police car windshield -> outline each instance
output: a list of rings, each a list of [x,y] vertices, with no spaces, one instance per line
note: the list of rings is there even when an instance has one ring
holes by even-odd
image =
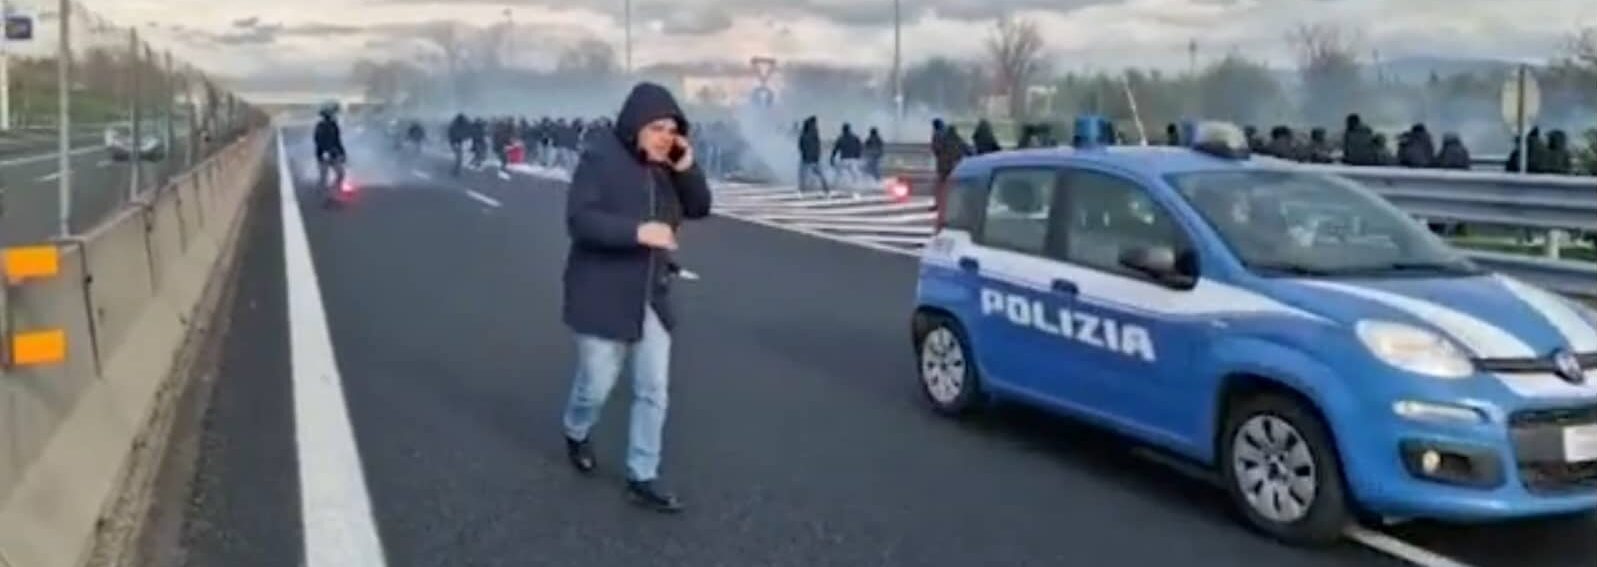
[[[1183,173],[1170,175],[1167,180],[1215,229],[1247,267],[1263,275],[1312,276],[1361,275],[1474,275],[1478,268],[1400,210],[1373,193],[1344,178],[1319,173],[1257,170]]]

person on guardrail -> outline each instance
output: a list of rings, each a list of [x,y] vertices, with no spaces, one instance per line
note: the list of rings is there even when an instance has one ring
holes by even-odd
[[[1472,157],[1457,133],[1448,132],[1443,135],[1442,145],[1436,160],[1436,167],[1444,169],[1469,170],[1472,166]]]
[[[1361,116],[1357,114],[1349,114],[1346,119],[1345,130],[1343,136],[1343,161],[1346,165],[1359,166],[1379,165],[1373,142],[1374,132],[1362,122]]]
[[[706,178],[694,159],[687,118],[668,89],[646,81],[635,86],[622,107],[611,135],[599,140],[578,162],[567,196],[566,217],[571,242],[564,274],[563,322],[576,334],[576,367],[570,396],[562,418],[568,459],[579,472],[589,474],[598,466],[589,436],[625,364],[630,372],[634,389],[626,463],[627,495],[636,504],[661,512],[679,512],[682,503],[657,482],[668,397],[669,361],[676,318],[670,298],[671,284],[681,272],[671,257],[678,246],[677,231],[684,220],[705,218],[710,213],[712,198]]]
[[[1573,172],[1573,161],[1568,142],[1567,134],[1562,130],[1554,130],[1549,133],[1546,150],[1539,168],[1539,172],[1549,174],[1568,175]]]
[[[974,143],[975,154],[979,155],[998,152],[1002,150],[994,132],[992,125],[987,119],[980,119],[973,134],[972,142]]]
[[[341,131],[336,120],[337,106],[330,104],[320,110],[321,119],[314,128],[313,137],[319,173],[318,187],[329,199],[343,183],[345,178],[345,163],[347,155],[341,137]],[[336,174],[333,185],[328,185],[328,174],[330,170]]]

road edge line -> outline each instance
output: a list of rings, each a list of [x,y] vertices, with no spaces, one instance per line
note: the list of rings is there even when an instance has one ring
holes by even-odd
[[[329,332],[323,302],[284,141],[284,132],[279,128],[277,143],[289,334],[289,348],[299,480],[304,567],[385,567],[386,559],[372,513],[370,499]]]

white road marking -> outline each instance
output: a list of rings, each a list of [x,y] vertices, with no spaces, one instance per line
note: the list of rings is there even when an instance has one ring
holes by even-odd
[[[500,169],[497,174],[500,179],[507,181],[511,180],[511,175],[507,171]]]
[[[281,128],[278,132],[279,171],[292,378],[304,550],[303,567],[382,567],[387,564],[373,517],[359,452],[352,430],[316,274],[283,139]]]
[[[1471,567],[1467,564],[1419,547],[1386,534],[1353,525],[1345,531],[1345,535],[1351,540],[1372,549],[1420,567]]]
[[[429,174],[418,169],[412,170],[412,174],[419,178],[426,180],[431,180],[432,176]]]
[[[756,217],[724,211],[715,211],[716,215],[762,226],[798,233],[835,242],[911,257],[919,257],[918,253],[900,248],[861,241],[849,238],[765,220]]]
[[[502,205],[499,201],[474,190],[468,189],[466,191],[467,196],[483,204],[493,208],[501,207]]]
[[[685,269],[679,269],[677,276],[684,280],[695,281],[702,279],[698,274],[690,270],[683,268]]]
[[[57,159],[58,155],[52,150],[50,152],[6,160],[0,162],[0,168],[48,160]],[[105,146],[95,146],[76,149],[71,151],[68,155],[75,156],[82,155],[91,152],[103,150]]]
[[[38,182],[48,182],[57,180],[63,175],[60,171],[50,173],[46,174],[35,179]]]

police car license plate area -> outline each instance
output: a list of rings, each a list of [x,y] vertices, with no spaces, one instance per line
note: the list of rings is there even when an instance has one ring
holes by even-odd
[[[1568,463],[1581,463],[1597,461],[1597,425],[1584,425],[1565,428],[1563,432],[1564,457]]]

